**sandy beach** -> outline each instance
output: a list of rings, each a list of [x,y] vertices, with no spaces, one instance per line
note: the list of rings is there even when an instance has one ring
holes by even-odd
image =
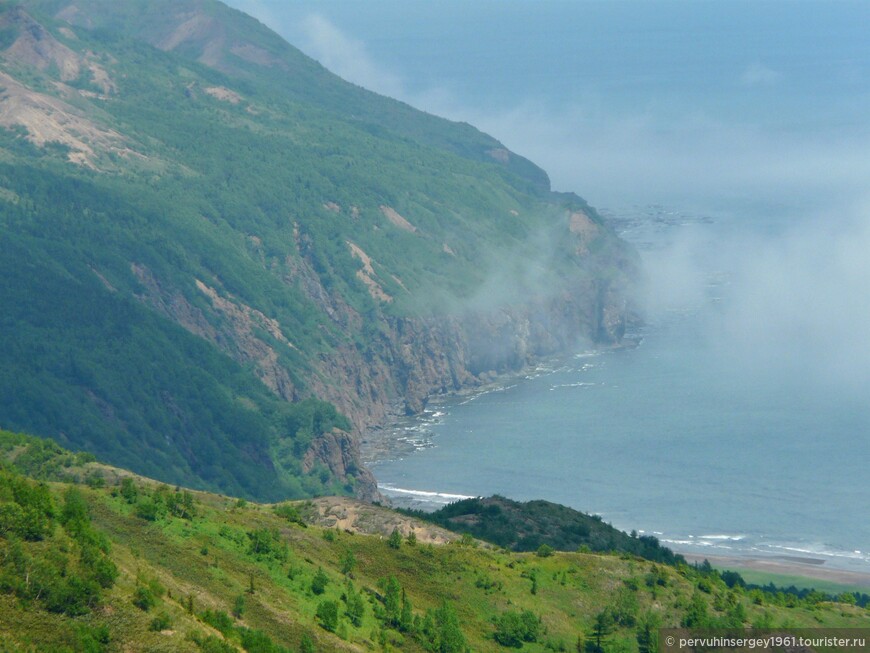
[[[863,573],[826,566],[824,559],[790,556],[748,557],[707,556],[687,553],[683,553],[684,557],[691,563],[707,560],[717,569],[734,571],[751,570],[790,576],[799,576],[810,579],[817,579],[847,585],[862,587],[870,589],[870,573]]]

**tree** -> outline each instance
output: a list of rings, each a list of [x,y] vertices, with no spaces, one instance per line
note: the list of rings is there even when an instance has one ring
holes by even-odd
[[[90,521],[88,506],[86,501],[83,495],[79,489],[74,487],[69,487],[64,494],[64,503],[61,511],[60,520],[63,525],[72,533],[76,533],[89,525]]]
[[[837,598],[837,602],[847,605],[855,605],[857,601],[855,594],[851,592],[842,592]]]
[[[604,650],[603,645],[607,637],[613,632],[615,625],[615,621],[611,610],[606,609],[596,615],[591,634],[593,638],[587,642],[587,653],[603,653]]]
[[[708,609],[707,604],[700,593],[696,592],[693,596],[688,609],[681,622],[681,625],[686,628],[702,628],[707,626],[709,621]]]
[[[321,567],[319,567],[313,578],[311,584],[311,591],[316,595],[320,595],[324,593],[325,589],[329,582],[329,579]]]
[[[352,625],[356,627],[361,627],[365,609],[365,603],[360,593],[355,590],[351,582],[348,581],[345,594],[346,598],[346,604],[345,613]]]
[[[338,625],[339,613],[337,602],[330,600],[326,600],[319,603],[316,612],[316,616],[324,629],[330,632],[335,632]]]
[[[388,540],[388,544],[391,548],[396,549],[400,549],[402,542],[402,538],[401,534],[395,526]]]
[[[400,617],[402,589],[395,576],[390,576],[388,580],[385,582],[384,593],[385,616],[387,624],[393,627],[399,626]]]
[[[454,609],[450,603],[444,600],[439,608],[434,611],[434,622],[436,627],[437,645],[437,649],[438,653],[462,653],[465,649],[466,641],[459,625],[459,620]]]
[[[618,592],[612,612],[614,618],[617,623],[622,626],[629,627],[635,626],[639,605],[636,594],[627,588],[621,588]]]
[[[401,613],[399,619],[399,630],[403,632],[410,632],[413,627],[413,614],[411,602],[407,597],[405,590],[403,588],[402,593],[402,598]]]
[[[132,479],[129,477],[125,477],[121,479],[120,494],[128,504],[134,504],[138,497],[138,490]]]
[[[346,575],[350,574],[356,566],[356,559],[353,553],[350,549],[346,549],[342,555],[340,560],[340,564],[341,572]]]
[[[647,612],[640,620],[636,632],[636,640],[638,644],[639,653],[655,653],[658,649],[658,631],[661,625],[658,615],[652,612]]]

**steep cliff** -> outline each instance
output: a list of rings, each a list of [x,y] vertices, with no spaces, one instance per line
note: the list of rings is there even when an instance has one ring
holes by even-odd
[[[27,0],[0,8],[0,265],[8,282],[0,286],[0,426],[40,433],[165,480],[265,498],[348,491],[373,498],[375,481],[359,463],[356,437],[394,412],[418,413],[430,395],[473,385],[581,343],[616,343],[621,336],[635,260],[631,251],[580,197],[552,192],[544,171],[469,125],[450,122],[344,82],[249,17],[212,0]]]

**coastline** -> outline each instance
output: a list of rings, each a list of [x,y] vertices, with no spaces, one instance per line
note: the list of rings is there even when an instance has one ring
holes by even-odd
[[[870,591],[870,572],[851,571],[825,565],[825,559],[791,556],[711,556],[675,551],[683,555],[689,563],[702,563],[705,559],[716,569],[740,572],[749,571],[788,577],[799,577],[807,580],[809,585],[815,580],[859,588],[867,588],[863,591]]]
[[[382,422],[371,426],[362,433],[359,439],[363,463],[370,471],[381,461],[390,460],[393,455],[408,455],[415,447],[406,447],[407,438],[401,434],[411,431],[420,431],[433,424],[443,414],[441,410],[452,403],[464,403],[490,393],[508,390],[522,380],[556,372],[570,361],[579,357],[595,357],[600,355],[639,348],[645,338],[639,332],[625,335],[621,342],[608,345],[590,343],[587,348],[572,352],[564,352],[542,357],[528,363],[521,368],[500,373],[491,372],[486,379],[477,384],[468,385],[448,392],[431,394],[426,397],[423,411],[410,415],[403,412],[399,404],[394,405]],[[430,418],[434,413],[435,419]]]
[[[809,545],[774,546],[748,538],[741,550],[738,546],[709,546],[719,554],[706,555],[700,546],[688,551],[680,546],[689,542],[661,542],[691,562],[701,562],[706,558],[716,569],[737,571],[750,584],[766,585],[771,582],[780,587],[816,588],[831,595],[850,590],[870,593],[870,569],[866,569],[868,560],[866,553],[859,561],[851,559],[852,548],[829,552],[823,546],[818,553]],[[571,359],[581,356],[597,357],[626,347],[588,349],[571,355],[558,355],[544,358],[516,371],[493,377],[490,381],[454,392],[430,396],[423,413],[412,416],[395,416],[394,420],[374,432],[369,431],[363,446],[367,465],[379,477],[378,462],[390,463],[435,445],[432,431],[451,410],[451,404],[463,404],[490,393],[504,391],[527,378],[550,375]],[[446,489],[435,479],[417,484],[411,479],[395,482],[380,478],[382,493],[390,504],[426,510],[434,510],[463,497],[456,488]],[[562,502],[578,510],[588,510],[590,506],[576,505]],[[639,339],[633,339],[629,348],[634,349],[639,343]],[[620,526],[627,531],[633,524],[623,522]],[[732,539],[718,535],[709,537],[715,539]],[[733,537],[741,541],[745,536]],[[510,492],[501,492],[510,497]]]

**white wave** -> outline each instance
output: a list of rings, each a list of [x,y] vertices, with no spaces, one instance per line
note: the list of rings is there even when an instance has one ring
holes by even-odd
[[[662,539],[661,542],[665,544],[676,545],[694,545],[698,543],[693,540],[669,539]]]
[[[823,545],[806,545],[798,546],[782,544],[770,544],[766,547],[771,550],[785,551],[791,553],[795,553],[812,556],[832,558],[841,558],[864,561],[870,561],[870,557],[858,550],[848,550],[838,549]]]
[[[465,499],[475,498],[470,495],[455,494],[432,491],[399,488],[387,483],[378,485],[378,489],[388,494],[391,493],[406,495],[416,497],[427,500],[431,502],[444,503],[448,503]]]
[[[584,387],[595,386],[598,384],[591,382],[576,382],[572,383],[556,384],[549,388],[549,390],[554,390],[560,388],[565,388]]]
[[[587,350],[574,355],[574,359],[590,358],[597,357],[601,355],[601,351],[591,350]]]
[[[697,537],[707,540],[734,541],[740,541],[745,539],[746,535],[713,534],[714,535],[701,535]]]

